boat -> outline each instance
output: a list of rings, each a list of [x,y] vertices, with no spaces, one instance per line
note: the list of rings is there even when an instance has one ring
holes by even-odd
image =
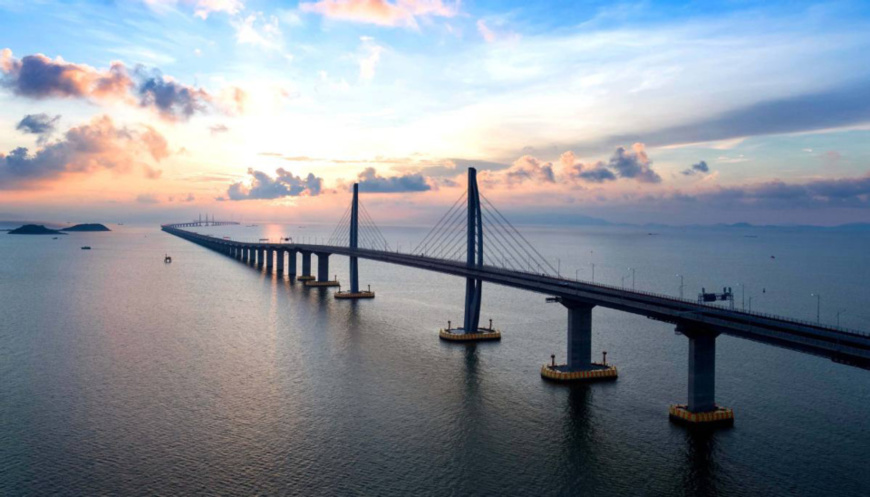
[[[81,249],[84,250],[91,250],[91,247],[89,246],[82,246]]]
[[[56,240],[58,239],[58,237],[54,237],[51,239]]]
[[[170,263],[172,262],[172,258],[166,254],[164,258],[164,263]]]

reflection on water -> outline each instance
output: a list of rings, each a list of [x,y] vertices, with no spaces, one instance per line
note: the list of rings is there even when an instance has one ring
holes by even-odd
[[[461,279],[361,260],[361,277],[379,296],[371,301],[336,301],[330,289],[312,288],[165,234],[131,229],[108,234],[70,234],[71,243],[0,236],[0,379],[0,495],[184,494],[422,495],[649,495],[868,494],[870,479],[862,467],[869,442],[870,380],[865,372],[814,358],[723,336],[718,349],[717,399],[738,411],[734,430],[694,433],[668,423],[667,404],[684,399],[687,343],[666,324],[603,309],[593,311],[594,354],[604,349],[621,370],[617,382],[588,385],[558,385],[541,380],[538,367],[554,352],[564,355],[565,312],[539,296],[489,285],[484,290],[484,315],[505,331],[499,343],[457,344],[439,341],[436,330],[448,320],[461,320],[464,286]],[[813,238],[762,239],[720,238],[705,242],[681,233],[647,238],[618,231],[583,233],[583,237],[556,232],[537,234],[542,250],[561,255],[563,267],[588,262],[572,259],[588,245],[599,255],[596,278],[607,277],[607,267],[662,268],[668,278],[639,279],[639,284],[668,286],[671,273],[690,273],[673,260],[696,271],[710,269],[699,281],[753,276],[765,281],[770,296],[782,277],[796,292],[813,286],[859,310],[866,295],[854,290],[870,277],[870,269],[861,263],[867,239],[835,239],[839,258],[822,258],[825,248]],[[787,256],[799,244],[821,266],[799,271],[768,265],[771,252],[784,264],[806,265]],[[710,250],[717,257],[764,255],[763,264],[720,268],[708,260]],[[267,238],[293,227],[240,228]],[[346,280],[347,260],[333,255],[330,270]],[[781,300],[782,310],[799,314],[804,304]],[[174,256],[172,265],[162,263],[165,252]],[[93,251],[73,250],[87,243]]]

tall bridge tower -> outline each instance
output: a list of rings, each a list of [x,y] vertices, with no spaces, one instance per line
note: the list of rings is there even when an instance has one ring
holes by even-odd
[[[482,280],[475,276],[467,276],[466,281],[466,287],[463,328],[452,328],[450,321],[447,328],[440,330],[439,335],[442,339],[456,341],[498,340],[502,337],[500,331],[492,329],[491,321],[489,328],[479,328],[482,293]],[[483,246],[484,235],[483,230],[483,218],[476,172],[476,168],[468,168],[466,239],[466,264],[469,269],[482,269],[484,257]]]

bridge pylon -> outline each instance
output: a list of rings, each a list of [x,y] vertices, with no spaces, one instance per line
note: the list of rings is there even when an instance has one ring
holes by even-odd
[[[439,335],[443,340],[460,341],[498,340],[502,337],[500,331],[493,329],[491,321],[489,328],[479,328],[482,293],[482,279],[467,276],[463,325],[461,328],[451,328],[449,321],[448,327],[440,330]],[[484,249],[483,218],[475,168],[468,168],[466,239],[466,266],[471,269],[483,269]]]
[[[375,294],[371,290],[359,291],[358,259],[355,255],[349,256],[349,272],[350,286],[349,291],[342,292],[340,290],[333,295],[337,299],[359,299],[374,298]],[[354,250],[359,248],[359,187],[358,183],[354,183],[349,225],[349,234],[348,243],[350,248]]]

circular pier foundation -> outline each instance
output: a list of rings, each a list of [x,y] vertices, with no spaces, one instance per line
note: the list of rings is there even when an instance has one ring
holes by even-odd
[[[314,276],[308,275],[304,275],[300,276],[297,276],[296,279],[298,281],[314,281],[316,278]]]
[[[573,371],[567,370],[567,365],[557,365],[555,366],[548,364],[543,365],[541,369],[541,376],[548,380],[560,382],[590,382],[599,381],[616,380],[618,376],[618,372],[615,366],[592,363],[593,369],[587,370]]]
[[[694,413],[688,410],[688,405],[671,405],[669,408],[669,417],[672,422],[689,426],[700,427],[724,427],[733,426],[734,420],[734,414],[732,409],[717,406],[715,410],[706,412]]]
[[[309,280],[305,282],[305,287],[337,287],[341,284],[337,281],[315,281]]]
[[[439,337],[444,340],[462,342],[500,340],[501,338],[501,334],[499,330],[482,328],[478,329],[476,333],[467,333],[461,328],[454,328],[452,329],[441,329],[439,332]]]

